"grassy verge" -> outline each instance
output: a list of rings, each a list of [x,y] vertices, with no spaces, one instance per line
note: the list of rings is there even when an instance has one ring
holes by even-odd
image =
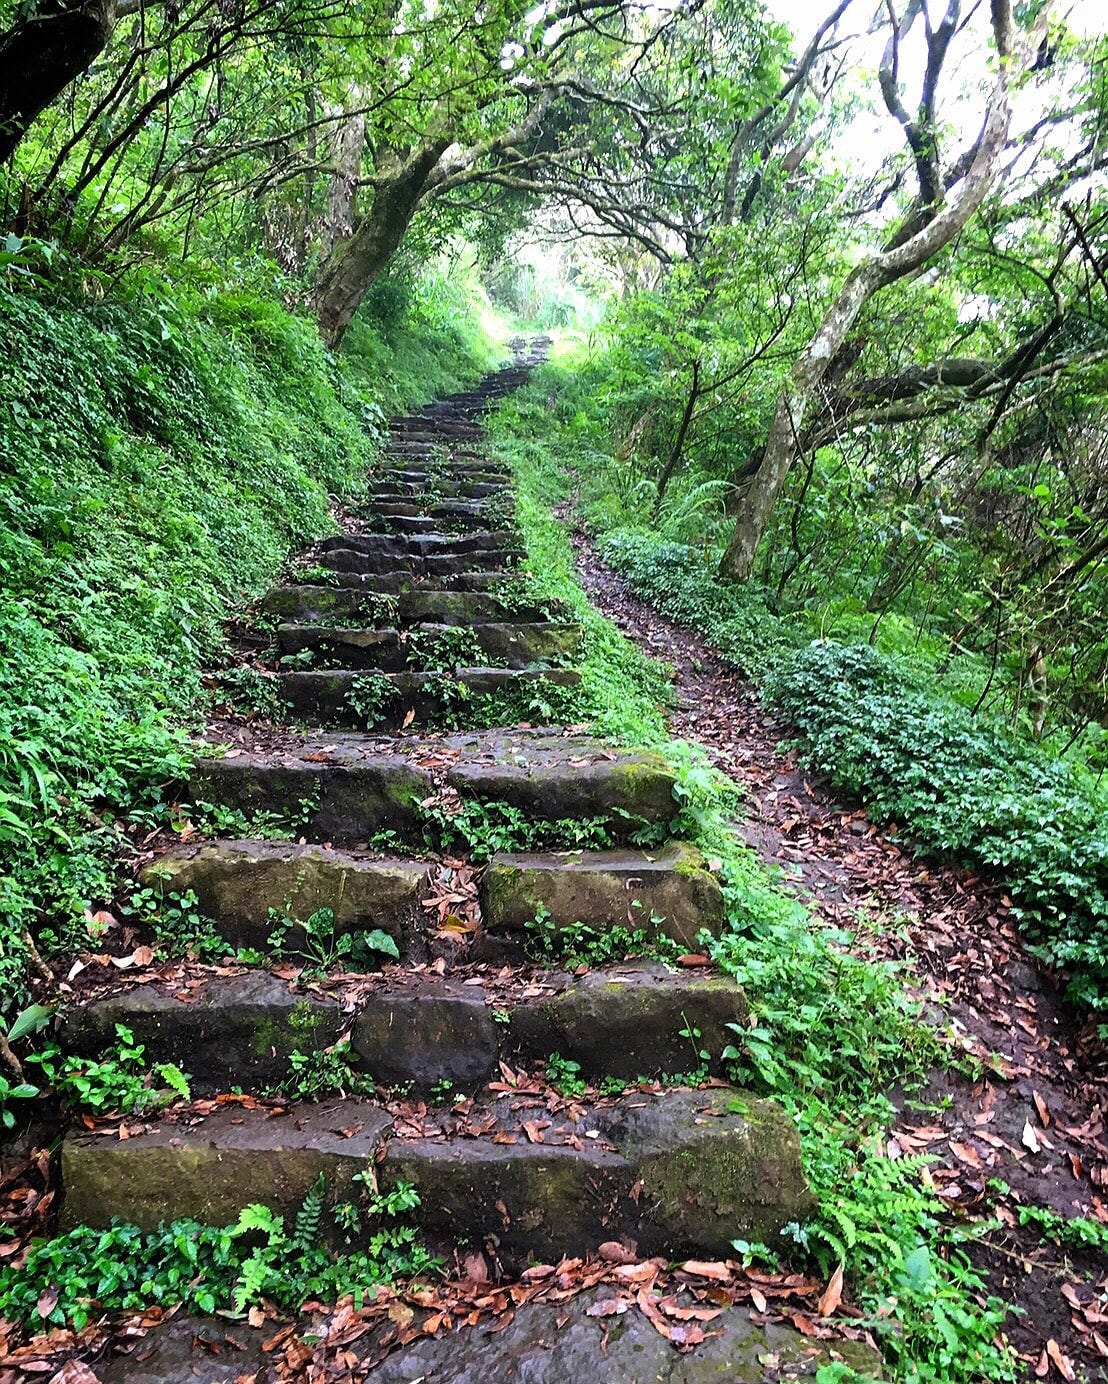
[[[575,577],[566,526],[550,515],[550,506],[566,498],[573,484],[567,464],[575,454],[550,438],[549,415],[525,398],[507,402],[493,424],[497,448],[515,470],[533,580],[583,620],[587,634],[581,709],[600,727],[629,741],[665,747],[679,769],[677,833],[692,840],[720,866],[731,927],[713,948],[716,960],[744,985],[755,1018],[727,1051],[732,1075],[747,1087],[781,1101],[796,1122],[819,1211],[808,1223],[792,1227],[788,1266],[830,1277],[840,1265],[894,1380],[932,1384],[1015,1379],[1011,1358],[1000,1337],[1005,1306],[989,1296],[961,1247],[975,1230],[954,1226],[926,1176],[926,1159],[889,1159],[884,1142],[895,1111],[883,1093],[896,1083],[911,1090],[944,1055],[935,1033],[923,1024],[896,968],[854,955],[854,937],[823,926],[785,890],[779,876],[738,840],[730,823],[737,805],[737,788],[709,767],[697,747],[667,741],[664,723],[666,686],[662,671],[589,605]],[[763,1247],[746,1246],[743,1253],[777,1262]]]
[[[136,296],[91,301],[80,293],[30,296],[0,290],[5,355],[0,381],[0,621],[4,643],[0,687],[0,1004],[17,1007],[27,997],[29,937],[47,954],[87,943],[85,912],[113,894],[113,874],[127,839],[122,822],[141,832],[164,817],[167,786],[181,776],[189,756],[184,732],[204,703],[200,669],[218,659],[228,611],[271,579],[291,550],[330,530],[329,496],[356,492],[374,458],[382,410],[477,376],[491,355],[456,290],[414,287],[380,319],[367,312],[343,358],[326,353],[312,324],[258,293],[214,294],[148,282]]]

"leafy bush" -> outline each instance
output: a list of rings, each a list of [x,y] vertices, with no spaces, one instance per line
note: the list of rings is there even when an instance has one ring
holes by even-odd
[[[783,657],[766,683],[767,694],[798,733],[805,764],[829,775],[836,786],[862,798],[876,816],[901,823],[922,850],[944,853],[976,868],[986,867],[1003,878],[1039,956],[1071,973],[1070,993],[1077,1001],[1108,1009],[1108,818],[1104,796],[1082,769],[1006,734],[920,681],[902,662],[865,646],[819,642]]]
[[[105,1230],[83,1225],[52,1239],[33,1242],[24,1264],[19,1269],[6,1262],[0,1269],[0,1314],[31,1326],[70,1326],[79,1330],[98,1314],[180,1304],[199,1312],[241,1315],[263,1298],[294,1310],[307,1300],[333,1301],[350,1292],[358,1303],[372,1295],[376,1283],[427,1272],[436,1266],[402,1217],[419,1205],[418,1194],[405,1183],[384,1196],[369,1192],[361,1206],[349,1203],[332,1208],[331,1215],[342,1228],[363,1238],[366,1248],[333,1259],[319,1241],[325,1214],[323,1185],[315,1184],[289,1231],[282,1217],[263,1205],[246,1206],[233,1226],[209,1227],[192,1220],[176,1220],[149,1233],[117,1221]],[[376,1225],[362,1230],[363,1217]]]

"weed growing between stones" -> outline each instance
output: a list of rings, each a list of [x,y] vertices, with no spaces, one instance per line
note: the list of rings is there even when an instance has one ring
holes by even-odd
[[[42,1072],[45,1084],[53,1088],[72,1108],[97,1114],[149,1114],[172,1103],[176,1099],[190,1100],[190,1078],[174,1063],[158,1063],[149,1068],[144,1060],[145,1046],[136,1042],[133,1032],[123,1024],[116,1024],[116,1044],[105,1049],[98,1060],[65,1053],[53,1042],[26,1059]]]
[[[322,976],[341,962],[359,970],[378,970],[386,958],[399,960],[400,955],[397,943],[387,932],[378,928],[355,933],[336,930],[334,909],[328,907],[317,909],[304,920],[297,920],[287,913],[271,908],[268,915],[272,930],[268,935],[267,942],[273,956],[303,963],[303,975],[307,978]]]
[[[540,909],[526,925],[525,948],[535,960],[573,969],[579,966],[596,967],[634,957],[648,957],[670,963],[676,962],[684,950],[677,941],[659,931],[664,919],[651,917],[649,927],[633,928],[620,925],[599,928],[580,922],[554,922],[548,909]]]
[[[330,1047],[308,1051],[296,1050],[289,1055],[289,1069],[285,1078],[266,1093],[272,1096],[284,1097],[292,1101],[318,1101],[337,1096],[343,1098],[357,1095],[372,1096],[376,1088],[372,1078],[356,1069],[348,1040],[341,1040]]]

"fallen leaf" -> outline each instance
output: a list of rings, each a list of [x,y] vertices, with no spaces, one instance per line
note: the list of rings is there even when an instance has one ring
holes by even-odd
[[[1040,1153],[1040,1145],[1036,1133],[1029,1120],[1026,1119],[1021,1139],[1022,1144],[1033,1153]]]
[[[833,1274],[817,1305],[818,1314],[822,1317],[830,1317],[835,1313],[841,1301],[843,1289],[844,1273],[844,1268],[841,1263]]]
[[[1046,1342],[1046,1352],[1050,1359],[1066,1381],[1076,1381],[1076,1374],[1071,1360],[1063,1353],[1055,1340],[1051,1339]]]
[[[1033,1090],[1032,1097],[1036,1110],[1044,1127],[1049,1127],[1051,1122],[1051,1118],[1049,1110],[1045,1102],[1037,1090]]]
[[[717,1261],[702,1261],[688,1260],[679,1265],[682,1271],[696,1276],[725,1282],[731,1279],[731,1271],[726,1263]]]
[[[597,1302],[586,1308],[586,1315],[590,1317],[607,1317],[624,1314],[628,1309],[628,1303],[625,1299],[609,1298]]]

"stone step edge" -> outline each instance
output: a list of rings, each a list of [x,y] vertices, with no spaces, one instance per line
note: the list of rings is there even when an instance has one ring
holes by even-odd
[[[558,971],[533,971],[514,995],[492,977],[438,976],[434,971],[391,967],[365,989],[366,976],[350,975],[346,986],[323,980],[300,987],[262,967],[221,975],[213,968],[170,983],[150,982],[70,1007],[62,1017],[59,1032],[64,1050],[97,1057],[113,1041],[117,1025],[124,1024],[144,1047],[147,1064],[175,1063],[192,1077],[194,1097],[236,1089],[275,1090],[288,1078],[291,1054],[323,1049],[347,1035],[362,1072],[379,1088],[475,1092],[500,1076],[503,1064],[542,1067],[556,1054],[566,1074],[595,1080],[646,1081],[704,1070],[718,1076],[723,1071],[722,1052],[748,1024],[750,1010],[741,987],[725,974],[672,971],[646,960],[601,966],[577,978]]]
[[[789,1222],[802,1222],[815,1206],[803,1174],[797,1130],[781,1107],[738,1091],[670,1089],[652,1097],[639,1093],[590,1106],[557,1105],[521,1094],[452,1113],[452,1127],[387,1112],[374,1102],[353,1100],[290,1107],[285,1115],[228,1105],[194,1126],[167,1122],[136,1130],[128,1139],[71,1132],[61,1144],[62,1228],[84,1223],[103,1227],[115,1217],[148,1230],[175,1218],[192,1217],[209,1224],[233,1224],[244,1204],[261,1203],[291,1218],[322,1174],[329,1204],[360,1200],[357,1176],[373,1169],[382,1192],[408,1182],[420,1193],[419,1230],[431,1243],[492,1246],[504,1265],[577,1254],[610,1240],[632,1241],[644,1256],[727,1258],[736,1235],[772,1243]]]

